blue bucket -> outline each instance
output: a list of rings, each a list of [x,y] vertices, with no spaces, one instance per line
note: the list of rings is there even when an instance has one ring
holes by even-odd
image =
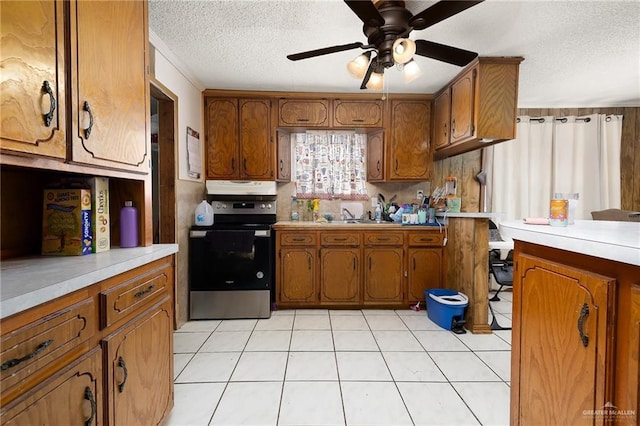
[[[464,313],[465,309],[468,305],[468,297],[463,293],[447,289],[429,289],[424,291],[428,318],[444,329],[451,330],[454,318],[461,321],[464,317]]]

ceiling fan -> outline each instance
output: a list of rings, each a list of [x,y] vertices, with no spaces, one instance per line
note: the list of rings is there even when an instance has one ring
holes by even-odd
[[[414,15],[406,9],[404,1],[376,0],[344,0],[347,5],[363,22],[363,33],[367,36],[368,44],[357,42],[329,47],[288,55],[288,59],[295,61],[358,48],[366,51],[347,65],[348,70],[355,78],[362,78],[361,89],[381,89],[384,69],[400,63],[405,71],[405,81],[411,81],[421,73],[413,58],[414,54],[461,66],[465,66],[478,56],[478,53],[425,40],[412,40],[407,37],[414,30],[423,30],[471,7],[483,1],[439,1],[421,12]]]

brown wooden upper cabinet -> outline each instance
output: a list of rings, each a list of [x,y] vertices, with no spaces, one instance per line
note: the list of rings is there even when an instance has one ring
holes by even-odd
[[[294,127],[330,127],[330,101],[325,99],[314,99],[310,100],[300,99],[279,99],[278,105],[279,117],[278,122],[279,126]]]
[[[436,159],[441,159],[484,147],[499,142],[516,138],[516,115],[519,65],[523,58],[514,56],[513,58],[478,58],[466,68],[440,92],[436,96],[434,103],[433,136]]]
[[[1,18],[1,66],[3,70],[0,84],[3,109],[0,134],[0,149],[62,159],[81,164],[144,173],[149,171],[149,111],[147,2],[94,2],[72,1],[68,3],[68,13],[64,1],[40,1],[36,2],[3,2]],[[67,121],[71,121],[71,134],[66,133]]]
[[[234,179],[275,180],[273,159],[275,155],[275,145],[272,141],[271,116],[271,100],[267,98],[262,99],[224,98],[205,98],[206,129],[207,173],[207,179]]]
[[[367,168],[367,182],[383,182],[385,177],[384,156],[384,130],[380,130],[367,134],[367,150],[366,154]]]
[[[345,127],[351,128],[358,127],[383,127],[383,101],[379,100],[345,100],[335,99],[333,102],[333,126],[338,128]]]
[[[391,101],[390,135],[386,152],[387,176],[387,181],[400,181],[427,180],[431,177],[433,164],[433,150],[430,140],[431,100],[402,100],[398,99]]]

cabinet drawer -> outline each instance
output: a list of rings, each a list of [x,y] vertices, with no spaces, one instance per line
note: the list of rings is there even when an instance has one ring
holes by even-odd
[[[442,246],[443,242],[444,234],[439,232],[424,232],[422,233],[410,233],[408,239],[409,237],[409,246]]]
[[[365,245],[402,245],[404,241],[404,237],[402,232],[390,232],[384,231],[386,232],[364,233],[364,241]]]
[[[281,234],[280,241],[281,246],[316,245],[316,237],[315,233],[296,232],[294,233],[285,233]]]
[[[61,360],[63,356],[73,349],[79,349],[79,345],[95,334],[96,330],[96,319],[95,307],[93,299],[85,300],[54,312],[3,336],[0,340],[0,374],[2,385],[3,400],[13,392],[7,391],[12,387],[18,385],[24,390],[29,387],[29,383],[34,383],[52,374],[58,367],[71,360],[74,355],[69,354],[69,359]]]
[[[147,303],[153,300],[158,296],[167,294],[170,281],[169,273],[172,271],[167,268],[159,271],[155,270],[143,275],[136,277],[110,289],[104,290],[100,293],[100,305],[101,311],[100,316],[101,328],[106,328],[133,312],[146,306]]]
[[[336,232],[324,232],[320,234],[320,241],[322,246],[337,246],[347,245],[351,246],[356,245],[360,245],[360,235],[356,233]]]

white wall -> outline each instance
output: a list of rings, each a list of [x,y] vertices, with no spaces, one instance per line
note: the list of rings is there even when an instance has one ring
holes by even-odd
[[[199,133],[203,148],[200,157],[204,158],[204,145],[202,99],[202,92],[204,88],[177,59],[164,43],[150,30],[150,43],[155,51],[154,69],[150,71],[154,78],[176,96],[178,115],[177,125],[178,143],[176,156],[178,164],[177,170],[176,197],[176,235],[179,248],[177,265],[176,298],[175,303],[177,324],[180,328],[188,319],[188,235],[189,229],[193,223],[193,218],[196,206],[203,198],[205,189],[203,175],[198,179],[190,178],[188,174],[186,150],[187,140],[187,126]],[[204,171],[204,162],[201,169]]]

